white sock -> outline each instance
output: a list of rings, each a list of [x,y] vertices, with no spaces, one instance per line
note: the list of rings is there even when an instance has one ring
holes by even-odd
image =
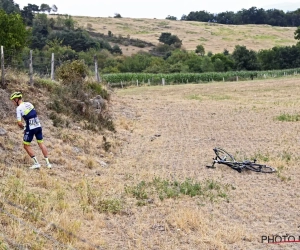
[[[36,157],[34,156],[30,157],[32,158],[35,164],[38,164],[38,161]]]
[[[49,160],[46,156],[45,159],[47,165],[50,164]]]

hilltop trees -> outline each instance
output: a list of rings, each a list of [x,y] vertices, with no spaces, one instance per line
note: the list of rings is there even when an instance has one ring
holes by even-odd
[[[300,13],[299,9],[292,11],[285,12],[281,10],[275,9],[264,10],[263,8],[252,7],[248,9],[243,9],[235,13],[233,11],[229,11],[213,14],[206,11],[193,11],[186,15],[182,15],[181,21],[189,21],[208,22],[224,24],[233,24],[237,25],[246,24],[266,24],[274,26],[300,26]]]
[[[175,20],[176,22],[177,18],[178,17],[168,15],[165,19],[170,20]]]

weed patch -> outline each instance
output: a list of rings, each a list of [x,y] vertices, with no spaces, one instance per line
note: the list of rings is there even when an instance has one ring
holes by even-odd
[[[123,209],[122,202],[118,199],[101,199],[103,200],[99,200],[95,207],[97,211],[99,211],[101,213],[105,212],[106,213],[111,213],[115,214],[121,211],[122,207]]]
[[[253,158],[254,159],[258,160],[258,161],[262,160],[260,161],[268,162],[270,160],[270,156],[269,153],[267,153],[263,154],[263,153],[259,151],[260,152],[256,152]]]
[[[198,95],[195,94],[187,96],[187,99],[193,100],[197,100],[202,101],[202,97]]]
[[[275,119],[279,121],[283,121],[290,122],[300,121],[300,116],[299,114],[293,115],[285,113],[283,114],[282,114],[276,117]]]
[[[125,192],[133,196],[138,200],[137,205],[145,205],[147,199],[159,198],[162,201],[167,198],[178,198],[183,195],[186,195],[191,197],[198,196],[210,199],[208,200],[213,201],[219,198],[228,198],[227,192],[229,189],[229,185],[224,185],[220,183],[213,180],[206,180],[202,182],[198,182],[191,179],[187,179],[182,182],[174,181],[164,180],[160,178],[155,178],[149,182],[142,181],[134,186],[125,186]]]

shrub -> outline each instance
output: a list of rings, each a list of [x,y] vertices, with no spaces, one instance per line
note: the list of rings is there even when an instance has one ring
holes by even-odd
[[[69,61],[68,61],[62,64],[56,71],[56,75],[59,80],[62,80],[62,83],[66,85],[71,84],[75,82],[83,82],[83,80],[86,76],[88,73],[88,68],[82,60],[75,60],[71,62]]]
[[[75,81],[71,84],[58,86],[53,90],[52,99],[48,106],[52,110],[59,114],[63,114],[79,121],[83,121],[87,122],[83,128],[96,131],[105,128],[111,131],[115,131],[114,125],[111,118],[109,114],[105,109],[105,104],[102,109],[97,110],[93,108],[93,104],[89,100],[97,95],[101,95],[102,98],[109,99],[109,95],[105,89],[98,83],[91,83],[85,84],[81,81]],[[65,120],[61,118],[62,117],[52,112],[51,117],[56,126],[68,126]]]
[[[109,100],[109,94],[106,89],[104,89],[102,85],[98,83],[94,82],[91,82],[87,84],[87,88],[93,91],[94,94],[99,95],[104,99]]]
[[[111,213],[115,214],[121,211],[121,210],[123,206],[121,201],[117,199],[101,199],[95,206],[95,208],[101,213]]]

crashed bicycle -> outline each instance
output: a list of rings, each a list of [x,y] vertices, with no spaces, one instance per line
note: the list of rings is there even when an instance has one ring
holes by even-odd
[[[263,164],[256,163],[256,158],[252,161],[248,160],[240,161],[236,161],[234,157],[222,148],[214,148],[215,155],[217,155],[213,159],[212,165],[205,167],[212,168],[216,168],[214,164],[222,164],[228,166],[237,171],[241,173],[244,170],[250,170],[256,172],[268,173],[272,173],[276,172],[276,169],[270,166]]]

